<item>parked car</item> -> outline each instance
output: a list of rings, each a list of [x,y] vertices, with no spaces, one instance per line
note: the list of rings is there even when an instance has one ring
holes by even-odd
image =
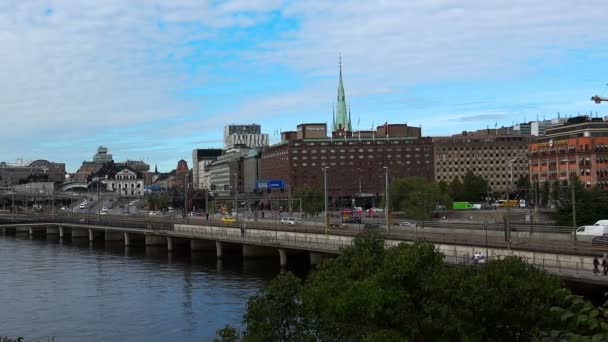
[[[416,223],[408,222],[409,221],[404,221],[399,223],[399,226],[409,228],[416,228]]]
[[[580,236],[598,236],[598,237],[603,235],[608,234],[608,220],[600,220],[592,225],[577,227],[576,234]]]
[[[282,224],[286,224],[295,225],[296,223],[295,219],[292,217],[282,217],[280,223]]]
[[[229,216],[225,216],[223,217],[222,217],[221,221],[225,223],[235,223],[236,221],[237,220],[233,217]]]
[[[101,211],[103,212],[107,212],[109,209],[106,207],[102,207]]]
[[[352,216],[347,218],[346,218],[341,221],[344,223],[351,223],[360,224],[361,222],[361,217],[357,216]]]

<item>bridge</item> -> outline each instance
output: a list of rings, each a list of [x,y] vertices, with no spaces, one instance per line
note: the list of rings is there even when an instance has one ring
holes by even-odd
[[[25,217],[12,221],[7,218],[0,218],[7,223],[0,224],[0,230],[3,234],[10,233],[34,235],[42,234],[64,238],[112,241],[121,241],[126,247],[136,243],[152,246],[166,246],[166,250],[187,249],[193,252],[202,251],[215,252],[217,258],[222,258],[225,251],[238,251],[245,258],[267,256],[278,257],[281,267],[286,266],[290,255],[296,254],[307,255],[311,265],[318,264],[321,260],[339,254],[344,247],[351,246],[358,231],[330,230],[326,233],[324,229],[310,226],[296,226],[249,222],[237,224],[229,224],[218,221],[203,221],[193,224],[180,223],[164,220],[119,219],[111,217],[100,219],[92,217],[79,218],[57,217]],[[417,240],[423,240],[433,244],[445,257],[445,262],[453,264],[469,264],[472,256],[477,252],[485,253],[490,260],[503,258],[507,256],[517,256],[534,265],[567,280],[598,285],[608,285],[608,277],[593,275],[593,258],[607,251],[605,247],[596,247],[584,241],[547,240],[536,238],[516,239],[510,244],[494,236],[487,236],[440,232],[401,231],[389,232],[380,231],[388,247]]]
[[[91,183],[83,182],[71,181],[73,182],[65,182],[60,189],[60,191],[66,191],[73,190],[77,189],[88,190],[88,188]]]

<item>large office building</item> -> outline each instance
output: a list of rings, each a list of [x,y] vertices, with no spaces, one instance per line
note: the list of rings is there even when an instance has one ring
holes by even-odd
[[[192,171],[193,187],[196,189],[204,189],[209,190],[209,176],[207,172],[206,174],[205,167],[207,166],[223,154],[221,149],[206,148],[208,149],[194,149],[192,152]]]
[[[65,182],[65,163],[55,163],[44,160],[36,160],[26,165],[24,164],[16,164],[21,166],[16,166],[2,162],[0,165],[0,189],[9,189],[16,185],[33,182],[51,182],[56,183]]]
[[[261,126],[257,124],[239,125],[232,124],[225,126],[223,139],[224,143],[224,150],[227,150],[235,148],[262,148],[269,145],[269,135],[261,132]]]
[[[326,125],[317,123],[299,125],[296,131],[284,132],[280,143],[264,149],[261,158],[261,181],[279,180],[285,185],[282,192],[273,191],[267,197],[273,199],[286,198],[299,189],[307,186],[322,190],[324,186],[325,171],[328,179],[328,196],[333,206],[340,207],[350,206],[354,203],[367,207],[379,204],[379,199],[385,192],[385,175],[388,171],[389,182],[396,177],[413,176],[432,178],[433,170],[433,152],[431,138],[421,137],[421,128],[408,126],[404,124],[388,124],[376,127],[373,131],[353,131],[350,116],[347,107],[340,65],[337,105],[334,111],[331,135],[328,136]]]
[[[573,176],[578,176],[587,188],[598,187],[603,190],[608,190],[608,122],[600,118],[582,116],[568,119],[564,124],[547,128],[545,135],[529,146],[530,164],[530,177],[532,182],[566,182]]]
[[[464,135],[441,137],[433,137],[434,153],[434,175],[437,182],[443,181],[449,183],[455,179],[462,180],[469,170],[476,175],[485,178],[488,182],[489,188],[487,192],[504,192],[513,188],[513,184],[521,177],[528,177],[528,160],[527,153],[529,144],[533,141],[533,137],[529,135],[493,135],[491,131],[489,135],[475,134],[470,136]]]

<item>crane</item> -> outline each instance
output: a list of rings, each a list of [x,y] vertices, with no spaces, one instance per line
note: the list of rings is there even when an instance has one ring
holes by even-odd
[[[594,95],[596,96],[591,97],[591,100],[598,104],[602,102],[603,101],[608,102],[608,98],[597,96],[599,95]]]

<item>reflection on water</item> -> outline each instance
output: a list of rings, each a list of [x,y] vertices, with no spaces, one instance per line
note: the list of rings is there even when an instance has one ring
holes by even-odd
[[[244,260],[238,255],[225,255],[224,260],[216,260],[215,252],[193,253],[177,250],[169,254],[164,247],[124,246],[122,242],[90,242],[86,239],[60,239],[56,237],[24,237],[0,236],[0,335],[25,336],[29,339],[45,340],[47,336],[55,336],[57,342],[110,340],[111,341],[207,341],[212,339],[216,330],[227,324],[240,325],[247,298],[280,271],[277,252],[276,258]]]

